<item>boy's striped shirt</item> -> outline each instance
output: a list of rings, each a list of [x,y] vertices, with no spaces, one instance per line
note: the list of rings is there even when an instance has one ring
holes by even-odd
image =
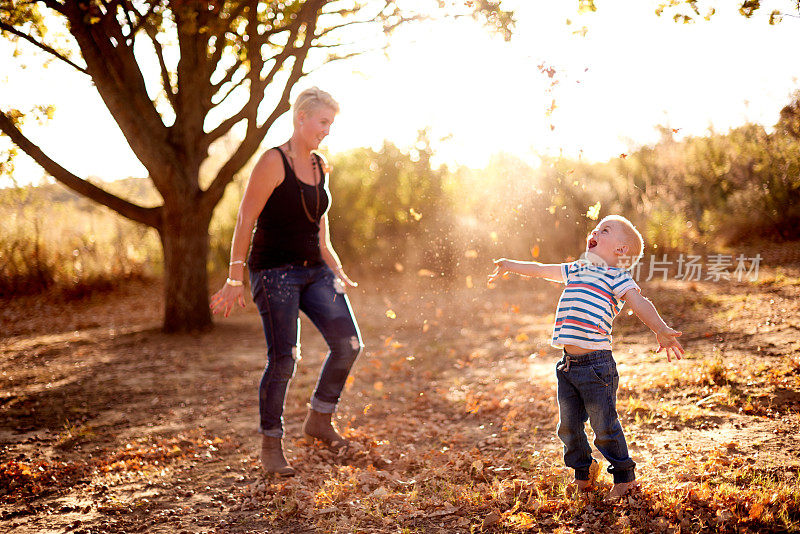
[[[561,264],[563,281],[566,285],[558,303],[551,345],[560,349],[566,344],[574,345],[590,350],[612,349],[612,323],[624,305],[623,295],[631,289],[640,290],[629,271],[620,268],[594,264],[586,259],[581,259],[574,262]]]

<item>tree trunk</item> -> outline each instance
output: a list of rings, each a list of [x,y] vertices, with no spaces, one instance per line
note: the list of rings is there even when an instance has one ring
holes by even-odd
[[[210,215],[199,213],[191,207],[175,208],[170,209],[165,206],[164,224],[160,233],[164,256],[164,288],[165,310],[163,326],[165,332],[182,332],[203,330],[209,328],[212,323],[208,295],[207,261],[209,248],[208,230],[210,221]]]

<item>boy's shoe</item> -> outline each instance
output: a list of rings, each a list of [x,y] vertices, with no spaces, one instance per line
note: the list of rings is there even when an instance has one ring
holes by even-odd
[[[594,459],[592,459],[589,472],[589,480],[575,480],[574,483],[576,487],[579,491],[589,491],[596,483],[599,477],[600,473],[600,465],[598,461]]]
[[[630,482],[624,483],[619,483],[615,484],[607,495],[605,499],[607,501],[615,501],[620,499],[625,496],[633,489],[639,486],[639,482],[635,480]]]

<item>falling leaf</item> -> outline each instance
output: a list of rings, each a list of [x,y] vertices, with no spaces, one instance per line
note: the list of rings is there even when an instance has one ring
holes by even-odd
[[[540,253],[540,248],[538,245],[534,245],[531,250],[531,254],[533,258],[538,258],[538,257]]]
[[[492,241],[496,243],[498,240],[498,235],[496,231],[492,231],[491,233],[490,231],[490,237]]]
[[[385,312],[386,317],[390,319],[395,319],[396,317],[396,313],[392,310],[390,309]]]
[[[598,220],[601,207],[601,203],[599,200],[597,203],[589,207],[585,215],[585,216],[591,220]]]
[[[399,262],[394,264],[394,267],[397,272],[403,272],[404,270],[404,266],[400,263]]]
[[[363,410],[363,414],[366,415],[372,407],[372,404],[368,404],[364,406]]]
[[[555,214],[556,208],[556,206],[555,205],[551,205],[551,206],[547,208],[547,209],[551,215]]]
[[[422,217],[422,214],[421,214],[417,212],[412,208],[409,208],[409,212],[415,220],[415,221],[419,221]]]
[[[478,253],[476,250],[472,249],[465,251],[465,257],[468,258],[476,258],[478,257]]]
[[[529,337],[526,333],[522,332],[521,332],[515,337],[515,341],[519,343],[526,341],[530,338]]]
[[[377,391],[382,391],[384,386],[383,382],[379,381],[377,381],[373,384],[373,388]]]
[[[672,128],[672,132],[674,133],[678,133],[682,128]]]
[[[349,391],[352,387],[355,379],[354,376],[350,375],[347,379],[345,384],[345,388]]]
[[[467,275],[466,278],[466,287],[471,289],[474,287],[473,280],[471,275]]]
[[[434,277],[435,273],[427,269],[422,269],[418,270],[417,275],[421,277]]]
[[[629,155],[625,153],[621,153],[619,157],[622,159],[626,159],[628,156]]]
[[[572,34],[584,37],[586,36],[588,32],[588,26],[584,26],[578,30],[573,31]]]

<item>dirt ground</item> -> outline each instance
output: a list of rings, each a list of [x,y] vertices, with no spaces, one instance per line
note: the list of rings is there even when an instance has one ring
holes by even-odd
[[[758,282],[649,282],[642,285],[668,322],[684,332],[685,360],[670,363],[653,352],[655,338],[635,317],[622,313],[615,326],[615,355],[621,377],[618,408],[642,485],[628,500],[604,503],[611,476],[604,474],[599,489],[586,495],[571,495],[557,437],[554,366],[559,354],[547,345],[559,287],[543,281],[505,280],[493,289],[461,278],[447,286],[436,280],[396,274],[375,282],[366,281],[350,294],[367,348],[356,364],[337,414],[338,424],[355,445],[342,457],[302,438],[300,426],[326,350],[319,334],[303,319],[302,358],[291,386],[285,414],[288,455],[300,474],[284,481],[261,474],[257,459],[257,387],[266,357],[260,320],[252,304],[203,334],[167,336],[159,332],[160,286],[137,281],[118,291],[64,304],[33,298],[3,303],[0,344],[0,530],[24,533],[75,532],[517,532],[782,532],[800,529],[800,265],[765,266]]]

